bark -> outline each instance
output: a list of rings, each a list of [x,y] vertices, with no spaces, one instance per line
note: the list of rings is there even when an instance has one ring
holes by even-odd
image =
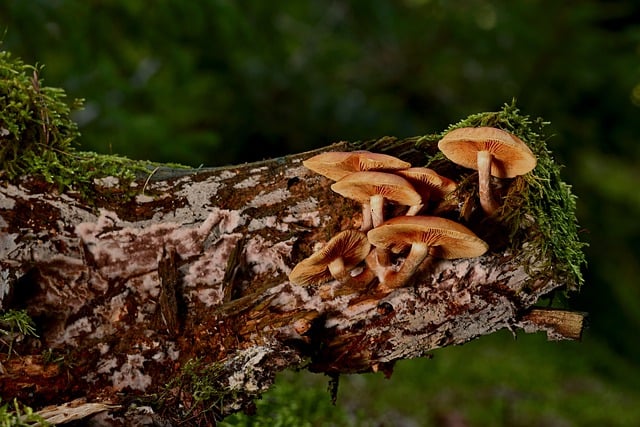
[[[99,422],[117,425],[135,419],[168,420],[187,415],[209,423],[237,410],[250,409],[252,400],[269,388],[279,370],[295,367],[333,375],[378,371],[390,374],[395,361],[424,356],[434,349],[463,343],[504,328],[547,331],[552,339],[580,337],[583,315],[532,308],[540,297],[562,286],[540,271],[544,261],[502,245],[479,258],[435,261],[424,266],[412,285],[386,293],[374,286],[368,289],[347,288],[333,281],[321,286],[296,287],[286,279],[292,267],[340,230],[360,227],[362,207],[330,191],[330,181],[306,169],[300,162],[315,153],[304,153],[252,164],[191,171],[161,170],[125,189],[107,179],[97,182],[102,196],[86,201],[81,194],[59,193],[31,177],[18,184],[0,184],[0,307],[4,309],[26,309],[37,325],[38,338],[26,338],[14,344],[13,356],[3,347],[0,393],[3,400],[16,397],[33,406],[60,405],[78,398],[104,409]],[[411,161],[424,161],[424,154],[412,150],[412,141],[396,144],[392,153]],[[362,147],[340,142],[324,150],[350,150]],[[135,412],[133,404],[152,407],[154,413]],[[483,234],[484,222],[473,224],[475,233]],[[138,193],[133,199],[122,198],[122,191]],[[201,399],[206,385],[211,399]]]

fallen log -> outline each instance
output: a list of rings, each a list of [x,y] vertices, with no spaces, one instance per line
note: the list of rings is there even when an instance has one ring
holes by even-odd
[[[92,192],[60,191],[35,174],[0,182],[0,309],[25,311],[35,324],[36,335],[13,333],[1,342],[0,397],[5,400],[16,397],[30,406],[62,405],[80,398],[104,409],[98,416],[105,424],[125,424],[141,417],[169,420],[190,419],[209,423],[250,406],[252,401],[271,386],[277,373],[290,367],[337,375],[379,371],[391,376],[395,361],[426,356],[433,349],[461,344],[502,329],[548,332],[550,339],[580,339],[584,314],[535,306],[555,292],[576,290],[581,284],[580,266],[584,263],[574,214],[575,200],[546,147],[542,121],[522,116],[512,104],[498,112],[473,115],[454,126],[498,126],[521,137],[538,157],[538,166],[530,174],[496,182],[502,206],[490,216],[479,207],[477,173],[451,163],[438,152],[437,142],[444,133],[404,139],[388,138],[355,143],[341,142],[318,150],[249,164],[218,168],[192,169],[157,167],[129,182],[107,175],[83,184]],[[322,151],[380,151],[419,166],[426,165],[459,182],[458,189],[436,208],[438,215],[463,223],[489,244],[489,251],[480,257],[447,260],[439,259],[426,263],[408,286],[386,291],[375,285],[350,288],[334,280],[320,285],[298,286],[287,279],[292,268],[341,230],[360,228],[362,207],[330,190],[332,181],[307,169],[301,162]],[[401,215],[403,208],[388,205],[388,216]]]

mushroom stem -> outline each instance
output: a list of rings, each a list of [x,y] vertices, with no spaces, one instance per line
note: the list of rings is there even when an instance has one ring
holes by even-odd
[[[345,283],[349,288],[354,289],[363,289],[373,281],[376,276],[375,272],[365,266],[360,273],[354,274],[355,270],[349,273],[349,279],[347,283]]]
[[[377,194],[370,197],[370,209],[372,221],[373,228],[380,226],[384,221],[384,196]],[[377,254],[376,255],[378,265],[384,267],[388,267],[389,263],[389,254],[387,250],[383,248],[377,248],[373,251]]]
[[[365,267],[359,271],[359,267],[350,270],[346,269],[343,258],[339,257],[327,265],[331,275],[343,285],[345,285],[350,288],[354,288],[358,289],[366,287],[375,277],[375,273],[370,269]]]
[[[365,259],[365,263],[369,270],[373,271],[378,280],[382,282],[384,278],[388,271],[388,261],[386,265],[381,262],[377,248],[374,248]],[[388,254],[387,256],[387,262],[388,260]]]
[[[491,215],[499,208],[499,204],[495,200],[492,194],[490,185],[491,175],[491,168],[492,154],[488,151],[478,151],[477,156],[477,163],[479,179],[479,195],[481,207],[487,215]]]
[[[381,267],[385,268],[389,267],[390,263],[390,254],[388,250],[384,248],[379,247],[375,247],[374,251],[376,255],[377,262]]]
[[[332,261],[328,264],[328,268],[332,276],[337,280],[342,283],[346,283],[351,277],[348,270],[345,269],[344,261],[342,257],[339,257]]]
[[[384,196],[377,194],[370,196],[370,209],[373,226],[374,228],[377,227],[384,222]]]
[[[408,216],[413,216],[418,215],[425,205],[424,203],[420,204],[419,204],[411,206],[405,215]]]
[[[373,228],[372,219],[372,214],[371,207],[369,203],[363,203],[362,208],[362,218],[361,231],[366,232]]]
[[[338,284],[334,282],[325,283],[318,288],[318,293],[322,300],[334,299],[339,296],[346,295],[350,295],[366,289],[369,284],[376,278],[375,272],[366,266],[364,267],[354,269],[349,272],[347,282],[339,281]]]
[[[395,272],[391,271],[387,271],[380,285],[385,290],[390,291],[405,286],[412,276],[418,269],[422,263],[429,255],[429,247],[427,244],[419,243],[414,243],[411,247],[410,251],[403,263],[399,271]]]

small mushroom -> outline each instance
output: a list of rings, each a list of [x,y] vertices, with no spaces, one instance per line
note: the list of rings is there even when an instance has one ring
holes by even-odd
[[[411,164],[395,157],[389,155],[361,150],[362,151],[355,151],[355,157],[351,160],[356,168],[356,171],[391,171],[405,169],[411,167]]]
[[[371,223],[375,228],[384,221],[384,201],[386,200],[407,206],[422,205],[422,200],[420,196],[409,182],[405,179],[397,175],[383,172],[368,172],[355,172],[338,181],[331,186],[332,190],[347,198],[353,199],[363,204],[363,206],[371,206],[368,215],[363,209],[363,216],[366,215],[371,218]],[[363,224],[367,224],[369,220],[368,218],[363,218]]]
[[[403,177],[409,181],[422,197],[423,204],[414,206],[410,208],[406,215],[409,216],[417,215],[428,201],[442,199],[447,194],[453,191],[457,188],[457,184],[452,180],[446,177],[440,175],[432,169],[421,167],[413,167],[407,169],[395,171],[395,173]]]
[[[362,273],[352,278],[351,271],[364,260],[371,250],[371,246],[364,232],[353,230],[345,230],[337,234],[320,250],[297,264],[289,275],[289,282],[302,286],[325,283],[333,278],[344,284],[359,284],[363,280],[370,280],[370,276]]]
[[[410,246],[410,250],[398,272],[386,270],[383,277],[380,277],[381,286],[387,290],[395,289],[408,283],[423,261],[430,255],[434,257],[447,259],[475,257],[482,255],[488,250],[488,245],[465,226],[445,218],[430,216],[401,216],[390,219],[378,227],[369,231],[367,235],[370,243],[379,248],[381,247],[398,254]]]
[[[483,210],[489,215],[493,214],[499,207],[491,192],[490,183],[491,176],[502,178],[510,178],[530,172],[536,165],[537,161],[535,156],[529,148],[521,139],[510,133],[500,129],[489,127],[466,127],[452,130],[439,141],[438,146],[445,156],[455,163],[465,167],[478,170],[480,203]]]
[[[361,150],[360,151],[344,152],[325,152],[312,157],[304,161],[303,165],[309,169],[326,177],[335,181],[338,181],[355,172],[368,171],[392,171],[409,168],[411,164],[389,155]],[[361,230],[366,231],[372,228],[371,217],[371,208],[368,202],[363,202],[362,211],[362,221]]]
[[[309,169],[332,180],[336,181],[344,177],[353,172],[351,158],[353,156],[353,152],[324,152],[303,161],[303,165]]]
[[[383,171],[389,171],[410,168],[411,164],[392,156],[379,153],[375,153],[362,150],[363,151],[340,152],[325,152],[312,157],[303,161],[303,165],[309,169],[330,179],[337,181],[354,172],[374,170]]]

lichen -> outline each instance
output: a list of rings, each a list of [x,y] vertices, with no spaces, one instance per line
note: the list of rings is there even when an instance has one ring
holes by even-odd
[[[141,390],[143,391],[152,384],[152,379],[150,375],[144,373],[144,364],[146,360],[142,355],[136,354],[126,354],[127,361],[120,367],[120,370],[113,372],[112,380],[114,389],[118,391],[128,388],[132,390]]]
[[[164,415],[177,420],[192,419],[206,420],[210,417],[216,418],[228,413],[237,411],[250,399],[264,392],[271,384],[273,379],[264,367],[273,350],[266,346],[254,346],[237,352],[224,361],[209,363],[203,358],[196,358],[188,360],[183,366],[179,375],[173,378],[155,398],[151,405],[160,410]],[[177,405],[182,401],[190,401],[190,405]]]

